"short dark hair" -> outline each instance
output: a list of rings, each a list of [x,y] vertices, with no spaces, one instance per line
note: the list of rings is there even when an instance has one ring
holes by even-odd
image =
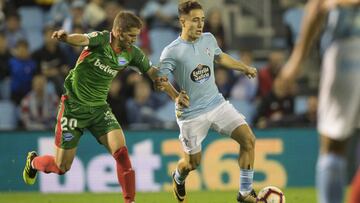
[[[179,5],[178,10],[179,16],[184,15],[185,15],[189,14],[191,10],[199,9],[203,9],[200,3],[196,1],[191,0],[189,1],[184,2],[180,4]]]
[[[114,20],[113,27],[115,27],[119,28],[123,31],[129,31],[129,29],[134,28],[136,28],[141,29],[143,25],[142,20],[137,16],[133,13],[129,11],[120,11],[116,16]]]

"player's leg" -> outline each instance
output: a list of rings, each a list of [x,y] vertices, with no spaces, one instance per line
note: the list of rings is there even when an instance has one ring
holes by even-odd
[[[134,202],[135,196],[135,172],[132,167],[129,156],[125,141],[125,137],[122,130],[113,113],[111,108],[107,105],[93,109],[93,118],[92,125],[88,128],[92,134],[96,137],[98,141],[106,147],[109,152],[114,158],[116,162],[117,173],[118,181],[122,188],[123,195],[125,203],[129,203]]]
[[[349,203],[359,203],[360,201],[360,166],[357,171],[357,173],[352,182],[351,188],[350,199]]]
[[[338,203],[342,202],[343,198],[344,189],[346,185],[346,141],[338,141],[328,137],[329,136],[321,135],[320,142],[320,154],[317,162],[316,171],[316,181],[318,192],[318,203]]]
[[[135,172],[132,167],[129,156],[127,148],[125,144],[125,138],[122,129],[115,129],[100,137],[99,140],[108,150],[114,158],[116,162],[118,180],[120,185],[121,185],[125,202],[128,203],[134,202],[135,196]]]
[[[64,96],[63,95],[58,113],[55,135],[55,146],[56,144],[55,156],[49,155],[38,156],[36,152],[34,151],[29,152],[27,158],[25,167],[23,173],[23,178],[26,184],[34,184],[36,179],[37,171],[41,171],[47,173],[55,173],[61,175],[67,172],[70,168],[76,153],[76,147],[81,136],[82,132],[78,127],[78,121],[72,117],[70,108],[66,112],[65,109],[69,108],[66,101],[68,97]],[[72,121],[71,124],[67,121]]]
[[[191,171],[196,169],[200,164],[201,160],[201,151],[197,152],[193,153],[195,154],[189,154],[185,152],[184,153],[183,158],[182,158],[178,161],[177,166],[175,170],[172,175],[173,179],[173,190],[174,194],[178,201],[179,202],[184,202],[186,201],[186,197],[185,180],[188,175]]]
[[[237,200],[240,202],[255,202],[256,194],[252,187],[254,172],[253,168],[254,164],[255,142],[255,136],[245,120],[245,117],[240,113],[228,102],[224,102],[220,107],[215,109],[211,114],[210,119],[213,121],[212,128],[224,135],[229,136],[237,142],[240,146],[240,150],[239,155],[238,162],[240,169],[240,186]]]
[[[173,191],[176,198],[178,202],[187,202],[185,186],[185,180],[188,175],[190,171],[195,170],[199,166],[201,159],[201,144],[207,135],[209,129],[211,124],[207,118],[207,114],[204,114],[192,119],[182,120],[177,120],[180,130],[179,140],[182,144],[184,152],[183,157],[179,161],[175,170],[172,175],[173,177]]]
[[[237,198],[239,202],[252,202],[256,201],[256,195],[253,189],[254,166],[255,150],[255,136],[250,128],[247,124],[244,124],[239,126],[232,132],[231,137],[233,139],[240,145],[240,148],[238,162],[240,169],[240,184],[239,193]]]
[[[23,172],[23,178],[26,184],[30,184],[31,185],[35,183],[37,172],[41,171],[45,173],[55,173],[59,175],[65,174],[70,168],[76,153],[76,148],[67,150],[57,147],[56,148],[55,156],[49,155],[38,156],[34,150],[28,153],[26,164],[25,168]]]

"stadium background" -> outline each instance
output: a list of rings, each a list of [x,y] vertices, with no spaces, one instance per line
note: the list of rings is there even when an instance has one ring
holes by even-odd
[[[62,92],[63,80],[67,73],[74,65],[81,49],[53,42],[49,37],[53,30],[62,28],[68,31],[81,33],[109,29],[115,14],[122,9],[129,9],[140,15],[146,23],[137,43],[149,56],[154,64],[158,63],[159,57],[163,48],[178,36],[179,28],[177,21],[177,0],[119,0],[115,1],[95,0],[0,0],[0,157],[0,193],[25,191],[58,192],[110,192],[119,191],[116,180],[113,160],[88,132],[82,138],[76,159],[71,171],[62,177],[41,174],[36,186],[28,187],[22,182],[21,173],[27,151],[34,149],[41,153],[52,153],[53,133],[58,99]],[[237,73],[219,67],[215,68],[216,81],[220,91],[241,112],[246,116],[249,123],[256,129],[257,141],[255,172],[255,187],[260,188],[270,184],[283,188],[314,187],[314,172],[318,148],[318,136],[315,128],[316,122],[317,94],[320,67],[321,43],[312,51],[311,56],[304,64],[305,68],[296,87],[277,87],[273,82],[296,41],[299,31],[305,1],[285,0],[202,0],[207,16],[205,31],[210,31],[215,35],[221,48],[232,56],[256,67],[259,73],[257,78],[249,80]],[[132,160],[137,172],[137,189],[142,192],[169,191],[171,180],[169,174],[173,169],[176,161],[181,154],[173,104],[166,95],[153,91],[149,79],[138,75],[135,68],[130,68],[116,78],[112,85],[108,100],[117,118],[124,129]],[[203,148],[204,154],[201,169],[192,174],[188,184],[190,190],[236,190],[238,186],[238,172],[236,160],[238,149],[234,142],[211,132],[205,142]],[[349,151],[349,180],[359,162],[360,148],[356,137]],[[282,94],[283,88],[292,88],[292,94],[286,95]],[[44,95],[44,99],[39,102],[35,97],[40,94]]]

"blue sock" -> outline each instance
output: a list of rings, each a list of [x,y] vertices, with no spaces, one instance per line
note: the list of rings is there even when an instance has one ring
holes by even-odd
[[[246,195],[251,192],[252,188],[253,179],[254,175],[254,170],[240,169],[240,190],[239,190],[241,194],[245,196]]]
[[[178,172],[178,168],[177,170],[176,168],[174,178],[177,183],[180,184],[184,184],[185,180],[187,176],[187,174],[185,175],[181,175],[179,171]]]
[[[316,170],[316,182],[318,197],[318,203],[341,203],[343,199],[343,194],[346,182],[346,161],[344,157],[334,154],[324,154],[319,156],[317,163]]]

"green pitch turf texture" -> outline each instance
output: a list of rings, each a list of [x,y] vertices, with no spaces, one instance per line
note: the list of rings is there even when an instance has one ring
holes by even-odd
[[[123,203],[120,193],[97,193],[63,194],[47,194],[28,192],[30,193],[2,192],[0,194],[0,203]],[[188,191],[189,203],[235,203],[236,191],[200,191],[194,192]],[[287,203],[316,203],[315,188],[289,188],[284,190]],[[176,202],[171,192],[158,192],[154,193],[137,193],[137,198],[136,196],[137,203],[171,203]]]

